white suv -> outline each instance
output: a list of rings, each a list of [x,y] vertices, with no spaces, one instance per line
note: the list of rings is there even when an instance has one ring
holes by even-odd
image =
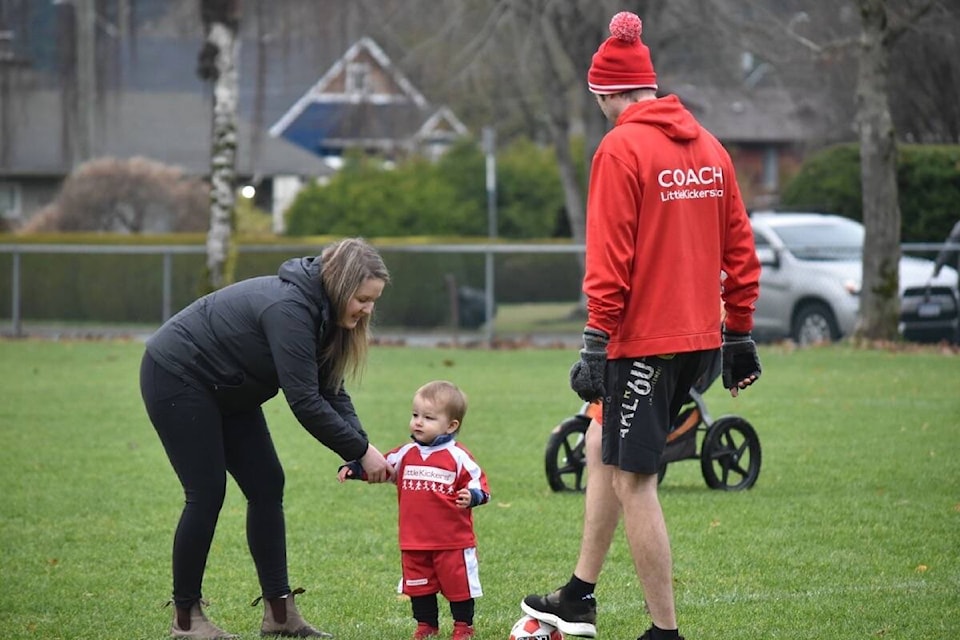
[[[839,340],[853,331],[857,318],[860,294],[864,229],[860,223],[840,216],[816,213],[789,213],[753,212],[751,218],[757,252],[761,264],[760,293],[756,306],[754,332],[758,338],[775,339],[788,337],[801,345]],[[956,339],[958,273],[947,266],[933,279],[934,265],[932,261],[902,256],[899,275],[901,296],[909,291],[910,301],[901,301],[905,309],[916,306],[913,293],[930,290],[934,294],[923,301],[927,315],[916,320],[937,327],[937,316],[943,316],[945,337]],[[908,337],[916,332],[914,327],[901,325],[901,332]]]

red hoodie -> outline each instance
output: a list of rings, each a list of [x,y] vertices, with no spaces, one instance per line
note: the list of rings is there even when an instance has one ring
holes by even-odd
[[[588,325],[609,333],[608,357],[612,359],[711,349],[721,346],[719,299],[722,294],[728,330],[751,331],[760,270],[749,220],[739,192],[732,160],[718,141],[694,119],[674,95],[632,104],[621,113],[614,127],[603,139],[592,161],[586,221],[586,267],[583,289],[588,299]]]

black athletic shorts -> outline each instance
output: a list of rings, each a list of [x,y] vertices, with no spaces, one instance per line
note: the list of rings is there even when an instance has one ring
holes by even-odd
[[[688,398],[688,392],[713,358],[714,350],[610,360],[607,364],[605,385],[607,392],[603,402],[602,461],[625,471],[650,475],[658,473],[662,455],[671,424]]]

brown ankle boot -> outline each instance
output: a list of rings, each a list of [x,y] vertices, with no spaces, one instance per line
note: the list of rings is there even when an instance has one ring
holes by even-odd
[[[177,638],[192,638],[206,640],[223,640],[240,638],[239,636],[226,632],[209,621],[202,610],[201,604],[207,604],[199,600],[187,609],[175,606],[171,631],[171,636]]]
[[[333,638],[332,634],[317,629],[307,623],[297,610],[294,599],[295,595],[304,594],[304,589],[298,588],[288,595],[276,598],[262,598],[264,602],[264,614],[261,629],[261,636],[297,637]],[[254,606],[262,599],[259,597],[252,602]]]

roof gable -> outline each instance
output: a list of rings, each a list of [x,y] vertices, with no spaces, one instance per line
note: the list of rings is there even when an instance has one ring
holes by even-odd
[[[353,44],[270,128],[270,135],[284,138],[314,153],[322,155],[349,147],[386,150],[398,147],[408,147],[420,141],[450,140],[468,134],[468,128],[446,107],[434,108],[372,39],[364,37]]]
[[[382,49],[370,38],[364,37],[352,45],[313,86],[304,93],[294,104],[270,129],[271,135],[278,136],[313,103],[354,103],[393,104],[411,103],[420,108],[427,108],[428,104],[425,98],[394,65]],[[362,70],[366,78],[361,82],[358,78]]]
[[[452,139],[467,135],[469,132],[465,125],[458,119],[448,107],[444,106],[435,112],[425,121],[416,134],[418,138],[425,139]]]

